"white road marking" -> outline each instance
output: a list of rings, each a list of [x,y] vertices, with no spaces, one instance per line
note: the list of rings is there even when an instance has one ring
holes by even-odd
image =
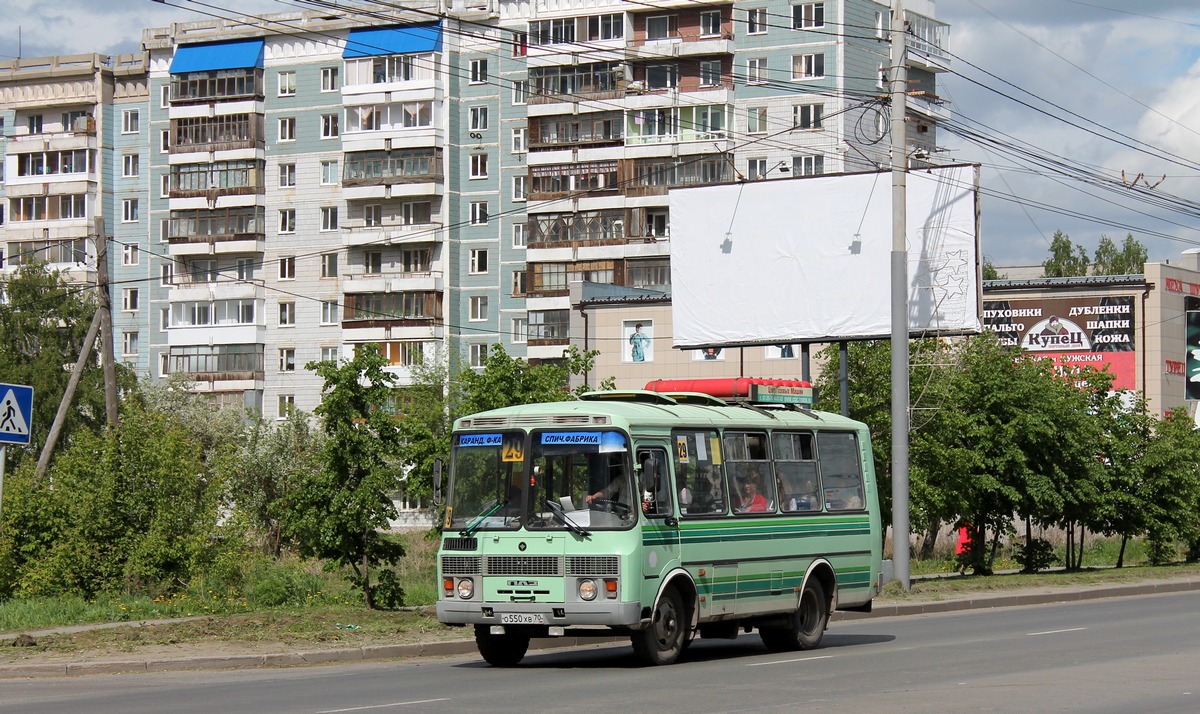
[[[367,710],[407,706],[411,705],[431,703],[436,702],[449,701],[448,697],[435,699],[417,700],[377,705],[364,706],[321,711],[316,714],[337,714],[341,713]]]
[[[1078,628],[1073,628],[1057,630],[1028,633],[1026,633],[1026,636],[1033,636],[1055,634],[1078,631],[1086,630],[1086,627],[1076,627]]]
[[[832,658],[832,655],[825,655],[823,656],[818,656],[803,658],[785,660],[747,664],[748,667],[767,666],[782,664],[819,660]]]

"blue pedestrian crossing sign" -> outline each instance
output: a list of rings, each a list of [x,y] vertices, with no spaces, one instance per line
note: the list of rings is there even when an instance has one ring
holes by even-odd
[[[30,426],[32,415],[33,389],[29,386],[5,384],[0,383],[0,445],[7,444],[28,444],[30,440]]]

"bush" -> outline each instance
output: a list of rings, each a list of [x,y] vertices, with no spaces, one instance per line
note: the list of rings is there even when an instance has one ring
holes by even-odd
[[[1014,549],[1013,558],[1022,565],[1022,570],[1029,573],[1042,571],[1059,562],[1052,544],[1046,539],[1036,538],[1024,544],[1018,544]]]
[[[386,569],[377,572],[377,582],[372,586],[374,603],[378,607],[384,609],[395,609],[404,605],[404,590],[394,570]]]
[[[295,606],[299,607],[307,605],[322,594],[322,581],[320,577],[309,572],[296,564],[277,564],[273,565],[264,562],[253,576],[253,581],[249,588],[250,599],[256,606],[263,607]]]

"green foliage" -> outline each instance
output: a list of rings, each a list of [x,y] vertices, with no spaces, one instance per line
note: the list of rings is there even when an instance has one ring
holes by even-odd
[[[1042,263],[1045,277],[1067,277],[1084,276],[1088,274],[1089,260],[1087,253],[1082,245],[1075,245],[1067,234],[1056,230],[1050,246],[1050,257]]]
[[[385,408],[392,402],[395,377],[384,369],[388,363],[376,346],[368,344],[357,349],[353,359],[342,363],[310,362],[306,367],[324,379],[324,397],[316,410],[326,436],[322,469],[302,476],[283,521],[288,533],[294,538],[302,555],[318,557],[353,570],[352,582],[362,590],[366,607],[375,608],[369,571],[380,564],[394,564],[403,554],[403,547],[379,535],[397,513],[389,495],[403,486],[402,471],[398,458],[400,443],[398,420]]]
[[[250,599],[259,607],[306,606],[321,595],[323,583],[321,578],[297,564],[260,561],[248,593]]]
[[[395,609],[401,607],[405,604],[405,592],[395,571],[390,569],[383,569],[378,574],[378,581],[374,588],[374,596],[378,606],[387,609]]]
[[[1094,275],[1119,275],[1140,274],[1144,272],[1144,265],[1148,258],[1148,250],[1130,234],[1127,235],[1119,251],[1112,239],[1103,234],[1095,252],[1094,265]]]
[[[509,356],[500,343],[491,346],[481,371],[468,370],[459,375],[462,391],[461,414],[469,414],[514,405],[568,400],[576,396],[570,387],[570,377],[587,373],[593,367],[595,353],[584,353],[572,346],[565,351],[561,360],[531,365],[522,359]]]
[[[1022,567],[1022,572],[1029,573],[1039,572],[1047,569],[1054,565],[1058,559],[1053,546],[1049,541],[1039,538],[1035,538],[1022,543],[1017,544],[1014,550],[1013,557]]]
[[[995,264],[990,259],[985,259],[982,264],[981,269],[981,276],[983,280],[994,280],[1003,279],[996,268]]]

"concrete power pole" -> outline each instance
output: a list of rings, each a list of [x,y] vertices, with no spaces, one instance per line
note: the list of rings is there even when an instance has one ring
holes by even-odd
[[[100,356],[104,376],[107,425],[111,428],[118,424],[118,395],[115,366],[115,347],[111,313],[111,299],[109,286],[108,239],[105,229],[104,219],[98,216],[95,221],[97,254],[97,280],[99,307],[101,322],[100,326],[102,349]]]
[[[906,43],[907,30],[901,0],[893,0],[891,27],[890,79],[891,113],[890,117],[892,194],[891,309],[892,449],[892,524],[894,576],[906,591],[910,589],[909,544],[909,338],[906,232],[906,106],[907,88]]]

